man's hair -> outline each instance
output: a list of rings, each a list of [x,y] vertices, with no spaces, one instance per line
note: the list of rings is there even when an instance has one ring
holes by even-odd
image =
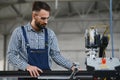
[[[51,10],[49,5],[47,3],[40,1],[35,1],[33,4],[32,11],[41,11],[39,10],[43,9],[50,12],[50,10]]]

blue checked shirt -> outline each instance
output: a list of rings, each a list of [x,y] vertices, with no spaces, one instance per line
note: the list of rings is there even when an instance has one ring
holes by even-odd
[[[23,70],[27,69],[25,68],[30,64],[26,63],[28,62],[28,56],[25,44],[25,42],[22,32],[21,27],[17,27],[13,32],[13,33],[9,42],[7,54],[8,62],[10,63],[19,69]],[[49,55],[48,53],[49,57],[48,56],[49,60],[48,58],[49,62],[49,66],[51,67],[52,63],[51,59],[52,59],[59,65],[63,66],[64,68],[71,69],[71,68],[73,64],[73,63],[66,59],[60,54],[60,50],[58,46],[58,42],[55,34],[51,29],[47,28],[48,30],[48,51]],[[27,37],[31,48],[36,49],[40,49],[45,48],[44,42],[45,44],[44,34],[44,30],[39,32],[36,32],[31,26],[29,22],[28,24],[24,26],[25,28]]]

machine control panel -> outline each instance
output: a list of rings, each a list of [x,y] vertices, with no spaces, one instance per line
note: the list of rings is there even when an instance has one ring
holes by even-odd
[[[115,70],[115,66],[116,67],[120,66],[120,60],[117,58],[103,58],[105,59],[101,58],[87,58],[86,62],[87,70],[89,70],[93,68],[95,70]]]

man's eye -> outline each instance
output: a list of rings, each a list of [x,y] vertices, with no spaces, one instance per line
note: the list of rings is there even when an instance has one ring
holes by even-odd
[[[40,18],[43,20],[48,19],[46,18]]]
[[[41,17],[42,20],[45,20],[50,18]]]

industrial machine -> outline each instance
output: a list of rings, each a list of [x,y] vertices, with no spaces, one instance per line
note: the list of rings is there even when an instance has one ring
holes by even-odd
[[[105,34],[108,32],[108,25],[100,25],[105,27],[105,30],[103,34],[102,35],[98,33],[97,28],[99,27],[95,26],[91,26],[90,29],[86,30],[85,35],[85,45],[87,52],[86,50],[87,55],[86,62],[85,61],[87,71],[99,71],[99,72],[111,70],[109,71],[120,71],[120,60],[117,58],[112,57],[108,57],[107,58],[106,53],[105,51],[108,45],[110,36]],[[100,76],[95,79],[98,80],[105,80],[103,79],[108,80],[117,80],[116,77],[107,76],[107,75],[105,76]],[[104,73],[102,74],[101,72],[101,75],[105,75]],[[98,53],[98,57],[97,55]]]
[[[97,53],[98,51],[99,53],[99,57],[105,57],[105,50],[109,42],[109,36],[110,38],[109,34],[106,33],[109,31],[108,27],[110,26],[106,25],[94,25],[96,26],[92,26],[88,29],[86,29],[85,34],[85,43],[86,51],[88,54],[88,56],[93,57],[95,57]],[[100,32],[99,34],[97,28],[105,28],[105,30],[103,34],[101,36]]]

